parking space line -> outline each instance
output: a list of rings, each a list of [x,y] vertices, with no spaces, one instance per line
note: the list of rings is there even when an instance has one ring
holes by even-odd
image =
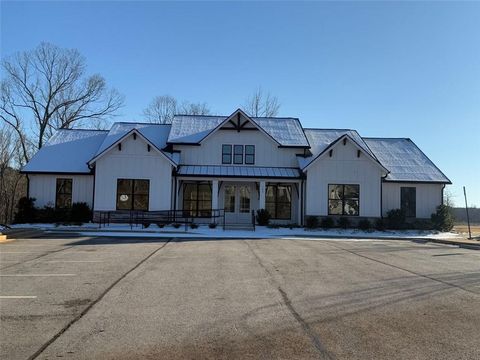
[[[35,299],[38,297],[36,296],[1,296],[0,294],[0,299]]]
[[[0,274],[0,277],[53,277],[72,276],[76,276],[76,274]]]
[[[45,261],[48,263],[99,263],[104,261],[90,260],[51,260],[49,261]]]

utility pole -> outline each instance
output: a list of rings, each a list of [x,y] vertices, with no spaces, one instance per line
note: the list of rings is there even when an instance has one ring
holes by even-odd
[[[472,239],[470,226],[469,215],[467,199],[466,190],[465,186],[463,186],[464,196],[465,200],[465,204],[467,217],[467,221],[469,234],[469,238],[467,239]]]

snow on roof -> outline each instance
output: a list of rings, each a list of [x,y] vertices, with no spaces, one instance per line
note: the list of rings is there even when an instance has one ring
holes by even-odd
[[[222,116],[180,115],[176,115],[173,120],[170,133],[168,137],[168,143],[181,143],[194,144],[198,143],[226,119],[228,117]]]
[[[296,146],[309,147],[309,143],[298,118],[282,118],[272,117],[268,118],[264,117],[253,117],[252,120],[258,125],[281,145],[284,146]]]
[[[190,115],[176,115],[173,120],[172,127],[168,140],[169,143],[179,143],[196,144],[200,142],[230,116],[212,116]],[[301,125],[298,119],[294,118],[277,118],[253,117],[252,119],[255,124],[263,130],[282,146],[297,146],[308,147],[309,145],[304,133]]]
[[[23,172],[82,173],[90,173],[87,163],[94,155],[100,145],[106,136],[108,131],[59,129],[48,141],[33,157],[22,170]]]
[[[312,162],[330,146],[335,141],[345,135],[349,136],[367,153],[375,158],[375,156],[364,141],[357,131],[348,129],[305,129],[305,134],[310,144],[312,156],[306,158],[302,157],[296,157],[300,167],[303,169]]]
[[[191,165],[181,165],[178,171],[178,175],[190,176],[208,176],[227,177],[231,176],[240,177],[269,178],[299,178],[300,174],[299,170],[294,168],[274,167],[239,166],[201,165],[203,166]]]
[[[407,138],[363,138],[374,153],[378,159],[390,172],[385,180],[390,181],[407,181],[430,182],[452,183],[416,145],[413,141]]]

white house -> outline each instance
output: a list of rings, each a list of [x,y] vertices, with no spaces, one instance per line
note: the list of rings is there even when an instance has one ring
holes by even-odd
[[[213,209],[224,209],[227,222],[232,224],[251,223],[253,210],[267,209],[276,223],[303,223],[306,216],[347,216],[353,219],[383,217],[389,209],[403,208],[410,218],[428,218],[443,201],[443,189],[450,181],[409,138],[363,138],[355,130],[341,129],[304,129],[298,118],[273,118],[251,117],[239,109],[229,116],[211,116],[177,115],[171,125],[116,122],[109,131],[81,130],[59,130],[22,170],[28,175],[29,185],[28,195],[36,199],[36,206],[70,207],[74,202],[87,202],[95,212],[135,210],[143,211],[181,210],[189,216],[209,220]]]

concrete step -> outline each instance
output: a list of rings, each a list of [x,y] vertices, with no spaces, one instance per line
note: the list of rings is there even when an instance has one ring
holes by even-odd
[[[41,236],[44,232],[42,230],[34,228],[16,228],[12,229],[2,230],[2,236],[6,236],[6,239],[18,239],[33,238]]]

